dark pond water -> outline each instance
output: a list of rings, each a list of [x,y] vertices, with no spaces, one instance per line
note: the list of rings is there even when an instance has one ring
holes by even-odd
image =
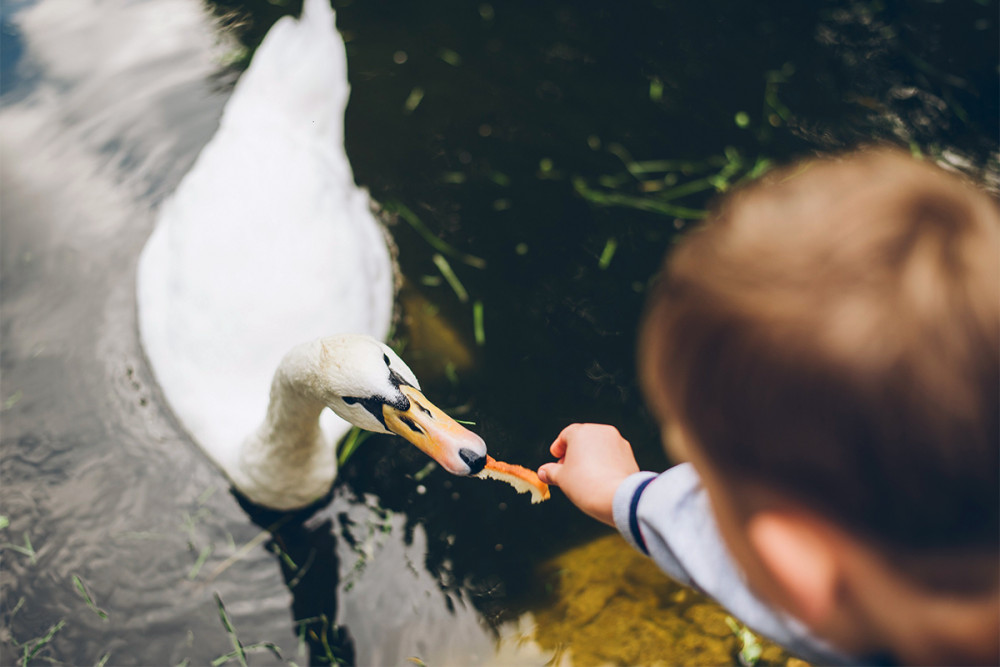
[[[9,0],[0,5],[0,217],[0,406],[0,513],[10,524],[0,530],[0,664],[16,664],[26,655],[75,664],[206,664],[234,649],[220,616],[217,594],[243,644],[272,642],[283,659],[261,647],[250,653],[253,664],[338,661],[402,665],[411,657],[433,664],[591,664],[568,636],[547,636],[532,624],[575,608],[561,597],[551,571],[573,571],[568,553],[595,560],[587,545],[606,533],[559,498],[535,508],[500,485],[451,478],[390,438],[370,437],[343,470],[331,501],[310,516],[280,516],[240,506],[221,477],[177,427],[158,394],[138,344],[133,300],[135,262],[162,202],[212,133],[233,81],[269,25],[295,3],[175,0]],[[607,2],[417,3],[401,1],[335,3],[348,48],[353,93],[347,115],[347,146],[357,180],[388,208],[405,279],[395,340],[435,402],[472,421],[498,457],[536,467],[559,429],[575,420],[618,424],[650,470],[667,465],[636,387],[632,350],[645,287],[666,249],[717,192],[775,161],[874,140],[898,142],[998,188],[997,3],[968,0],[893,2]],[[486,263],[442,253],[469,297],[463,301],[441,273],[428,234]],[[714,655],[695,642],[686,662]]]

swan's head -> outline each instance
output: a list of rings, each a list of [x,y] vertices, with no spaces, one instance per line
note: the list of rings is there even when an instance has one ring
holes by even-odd
[[[342,335],[321,340],[325,379],[330,388],[326,403],[339,416],[354,425],[370,431],[400,435],[430,456],[449,472],[456,475],[471,475],[482,471],[486,461],[486,446],[481,438],[459,424],[424,397],[414,374],[391,348],[371,337],[360,335]]]

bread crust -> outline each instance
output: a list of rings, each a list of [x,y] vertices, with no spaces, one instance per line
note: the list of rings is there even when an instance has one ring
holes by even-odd
[[[530,493],[532,504],[540,503],[550,498],[549,486],[541,481],[536,472],[519,465],[499,461],[488,455],[487,462],[483,470],[475,476],[485,479],[489,478],[505,482],[510,485],[519,493]]]

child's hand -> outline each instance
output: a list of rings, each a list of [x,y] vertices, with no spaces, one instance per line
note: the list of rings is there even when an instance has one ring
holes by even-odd
[[[545,464],[539,468],[538,475],[543,482],[558,486],[577,507],[589,515],[609,525],[614,526],[612,508],[614,495],[619,485],[625,478],[639,470],[630,445],[613,426],[597,424],[574,424],[565,428],[551,445],[550,450],[559,462]]]

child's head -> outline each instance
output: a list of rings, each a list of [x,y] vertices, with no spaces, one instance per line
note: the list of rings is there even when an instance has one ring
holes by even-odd
[[[759,509],[783,504],[822,518],[875,550],[913,585],[932,593],[965,596],[997,589],[1000,522],[1000,214],[994,202],[953,175],[897,151],[873,150],[836,158],[808,161],[774,173],[726,198],[701,228],[691,233],[670,256],[649,304],[640,347],[641,372],[650,404],[663,421],[685,437],[692,459],[708,467],[721,483],[712,503],[728,503],[739,524]],[[956,562],[979,563],[969,567],[950,567]]]

